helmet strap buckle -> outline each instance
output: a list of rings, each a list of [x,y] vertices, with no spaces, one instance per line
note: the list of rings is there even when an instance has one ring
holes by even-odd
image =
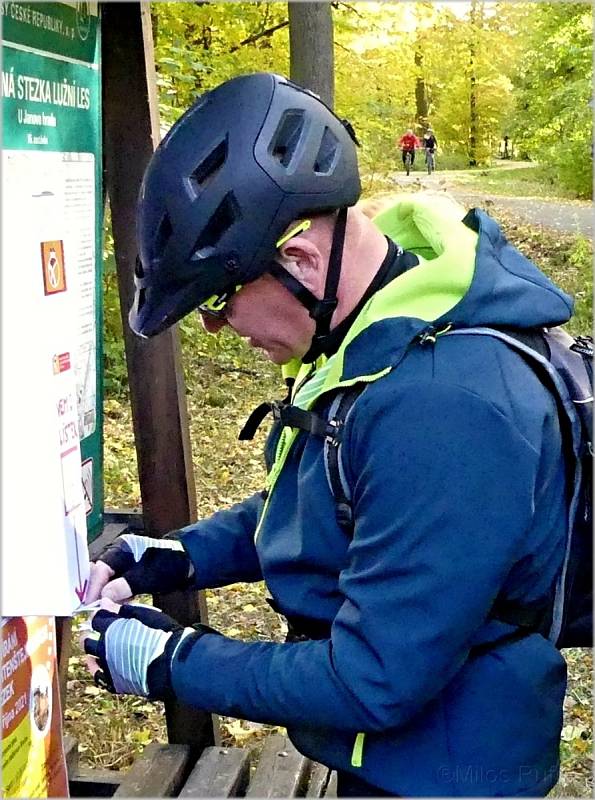
[[[326,298],[318,301],[309,309],[310,317],[315,320],[320,321],[328,319],[329,323],[338,304],[337,297],[333,298]]]

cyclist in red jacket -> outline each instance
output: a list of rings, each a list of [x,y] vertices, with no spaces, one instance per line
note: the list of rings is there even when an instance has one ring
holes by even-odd
[[[402,150],[402,156],[403,164],[405,164],[406,154],[407,152],[411,153],[411,164],[414,164],[415,154],[415,149],[421,147],[421,143],[417,136],[414,133],[412,129],[407,129],[406,133],[399,139],[397,147]]]

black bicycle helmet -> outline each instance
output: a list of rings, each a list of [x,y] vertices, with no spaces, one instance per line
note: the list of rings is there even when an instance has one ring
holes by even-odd
[[[259,73],[234,78],[204,95],[176,122],[156,150],[146,170],[139,197],[137,227],[139,250],[135,277],[136,294],[129,318],[131,329],[145,338],[163,331],[214,295],[221,295],[268,272],[279,273],[280,267],[274,261],[276,243],[292,221],[313,214],[335,210],[356,204],[361,191],[354,140],[342,121],[316,96],[284,78],[275,74]],[[301,291],[303,304],[312,306],[312,297],[305,301]],[[292,289],[299,296],[299,284]]]

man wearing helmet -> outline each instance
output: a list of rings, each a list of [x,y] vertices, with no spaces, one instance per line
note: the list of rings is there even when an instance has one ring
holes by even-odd
[[[203,710],[285,726],[298,750],[338,771],[339,796],[545,795],[556,781],[565,673],[563,658],[537,625],[524,628],[511,617],[511,607],[544,608],[562,565],[566,530],[565,472],[555,403],[527,364],[500,341],[489,337],[448,335],[475,325],[528,328],[563,323],[571,314],[571,301],[504,239],[496,224],[480,210],[465,212],[446,197],[406,196],[373,223],[354,207],[360,192],[355,146],[347,127],[316,97],[277,75],[261,74],[234,78],[203,97],[174,125],[148,165],[139,201],[137,291],[129,322],[138,335],[154,336],[197,308],[211,333],[227,324],[279,364],[300,363],[289,403],[262,405],[242,431],[247,439],[270,407],[276,419],[266,448],[269,472],[265,491],[159,540],[127,533],[93,564],[87,601],[103,595],[105,608],[92,619],[98,637],[84,640],[95,681],[114,691],[161,699],[174,696]],[[133,595],[265,579],[273,607],[289,620],[288,643],[237,641],[204,626],[183,628],[159,611],[119,603]],[[340,473],[339,499],[331,480]],[[341,416],[341,406],[349,395],[350,410]]]

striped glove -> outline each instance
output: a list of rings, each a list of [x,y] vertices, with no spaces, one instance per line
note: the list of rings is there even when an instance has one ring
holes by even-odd
[[[174,655],[181,642],[191,636],[196,640],[206,632],[215,632],[207,626],[198,625],[194,628],[184,628],[170,617],[153,607],[140,605],[122,605],[117,613],[102,609],[95,614],[92,620],[92,628],[101,635],[94,638],[89,634],[83,641],[84,651],[96,661],[96,670],[90,666],[96,684],[114,693],[138,695],[154,700],[166,700],[174,696],[171,680],[171,663]]]
[[[179,539],[167,537],[161,539],[133,534],[123,534],[98,558],[114,571],[112,577],[123,578],[130,587],[130,596],[145,593],[168,593],[174,591],[187,589],[191,586],[194,570],[191,560]],[[87,601],[96,599],[89,595]]]

